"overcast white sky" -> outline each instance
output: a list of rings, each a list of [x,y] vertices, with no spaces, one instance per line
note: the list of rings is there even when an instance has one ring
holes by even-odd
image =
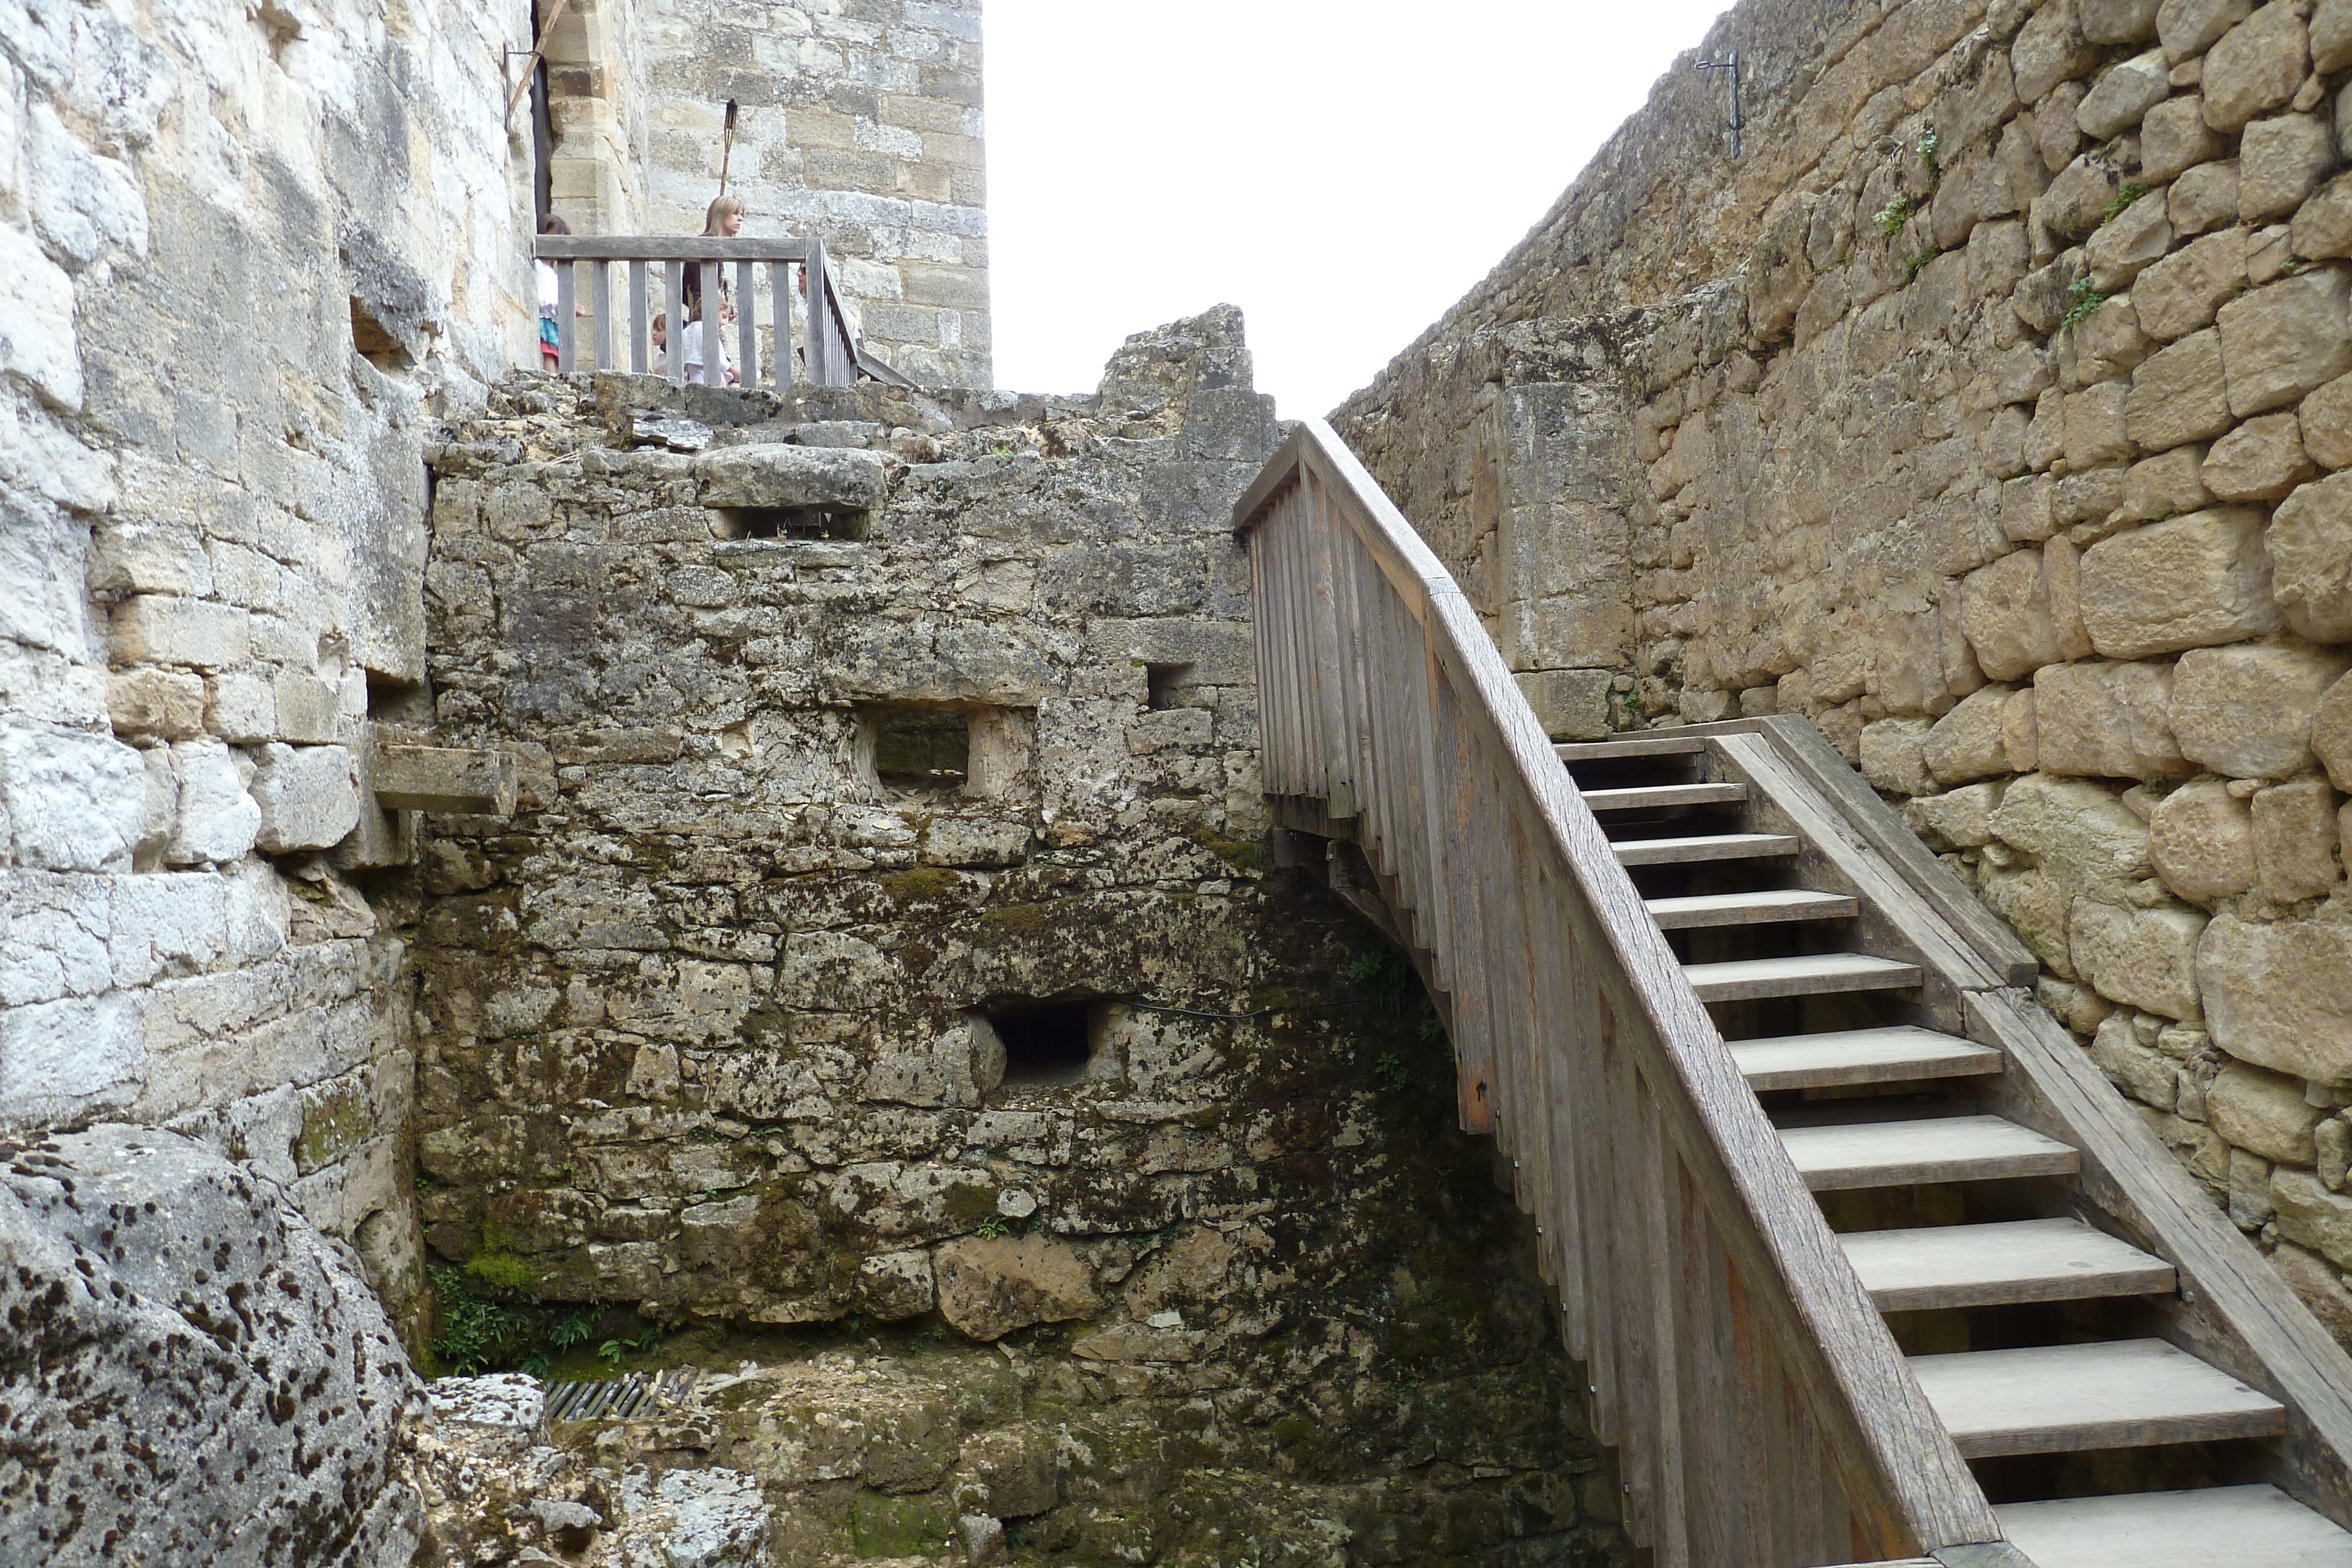
[[[1014,391],[1066,393],[1092,391],[1107,359],[1125,336],[1228,300],[1244,308],[1260,390],[1274,392],[1285,417],[1323,413],[1360,385],[1463,294],[1530,227],[1681,51],[1697,46],[1724,0],[987,0],[987,122],[996,384]]]

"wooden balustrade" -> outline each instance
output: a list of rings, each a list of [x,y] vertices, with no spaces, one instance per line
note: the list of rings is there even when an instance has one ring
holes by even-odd
[[[1265,786],[1285,819],[1360,846],[1449,1020],[1465,1126],[1494,1133],[1538,1227],[1541,1268],[1554,1285],[1566,1346],[1585,1366],[1599,1437],[1617,1450],[1629,1530],[1662,1564],[1777,1568],[1910,1556],[2001,1538],[1984,1495],[1930,1407],[1712,1022],[1460,590],[1327,424],[1307,420],[1286,442],[1234,513],[1252,555]]]
[[[558,370],[625,368],[615,359],[615,328],[625,328],[629,371],[652,372],[651,327],[656,310],[666,317],[668,380],[682,386],[687,268],[695,267],[700,298],[715,302],[731,267],[736,362],[744,387],[761,384],[757,284],[759,267],[768,268],[772,350],[766,358],[765,383],[780,392],[790,390],[798,375],[816,386],[850,385],[860,373],[910,385],[861,352],[844,317],[839,282],[822,241],[814,239],[549,235],[537,238],[537,256],[557,270]],[[705,325],[700,381],[723,385],[727,362],[719,341],[726,326],[714,308]],[[580,273],[584,264],[588,286],[590,341],[580,342]],[[800,370],[794,371],[793,300],[801,297]],[[614,272],[625,267],[619,296],[625,303],[621,316],[615,314]],[[802,290],[794,282],[793,267],[816,283]]]

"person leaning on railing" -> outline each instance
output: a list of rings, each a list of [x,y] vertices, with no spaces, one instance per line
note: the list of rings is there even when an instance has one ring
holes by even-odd
[[[551,262],[541,259],[535,261],[540,343],[543,369],[554,370],[560,366],[560,340],[557,321],[561,298],[556,269]],[[568,235],[571,232],[567,221],[551,213],[541,217],[538,232],[541,235]],[[575,316],[584,318],[590,314],[585,303],[575,304]]]
[[[731,385],[739,382],[740,374],[729,350],[724,326],[734,319],[734,309],[728,297],[728,284],[723,268],[720,273],[718,309],[713,313],[721,330],[706,334],[700,266],[689,264],[684,270],[683,297],[687,323],[680,335],[679,350],[688,382],[701,380],[704,359],[703,347],[706,338],[716,336],[725,381]],[[740,235],[747,211],[742,199],[730,193],[719,195],[709,207],[703,236],[732,238]]]

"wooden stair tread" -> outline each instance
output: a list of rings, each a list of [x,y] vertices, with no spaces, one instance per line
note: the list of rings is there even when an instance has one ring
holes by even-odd
[[[1637,866],[1792,855],[1798,852],[1801,841],[1793,835],[1750,833],[1722,834],[1624,841],[1612,844],[1620,865]]]
[[[1707,747],[1705,738],[1695,737],[1638,737],[1631,738],[1595,742],[1559,743],[1552,748],[1563,763],[1635,758],[1685,756],[1703,753]]]
[[[2115,1495],[1997,1505],[1994,1511],[2010,1541],[2041,1568],[2352,1568],[2352,1535],[2270,1485],[2239,1485],[2191,1490]]]
[[[1720,1001],[1919,987],[1925,977],[1917,966],[1862,954],[1836,953],[1683,965],[1685,974],[1703,1001]]]
[[[1702,805],[1743,803],[1749,798],[1749,787],[1740,782],[1706,782],[1599,789],[1581,791],[1588,808],[1596,813]]]
[[[1991,1074],[2002,1071],[2003,1057],[1997,1050],[1914,1025],[1879,1028],[1731,1041],[1730,1053],[1752,1089],[1761,1090],[1822,1087]]]
[[[2074,1218],[1852,1233],[1840,1237],[1843,1248],[1877,1307],[1887,1312],[2068,1300],[2169,1291],[2177,1283],[2171,1265]]]
[[[1805,889],[1790,889],[1660,898],[1646,901],[1646,907],[1660,927],[1667,930],[1799,921],[1853,918],[1859,915],[1859,901],[1847,895]]]
[[[1822,1191],[1949,1181],[2001,1179],[2021,1176],[2072,1175],[2079,1166],[2075,1149],[1996,1115],[1970,1115],[1940,1119],[1847,1124],[1782,1129],[1783,1145],[1811,1190]]]
[[[1921,1388],[1965,1457],[2061,1452],[2280,1435],[2284,1429],[2284,1408],[2274,1400],[2166,1341],[2141,1339],[1909,1357]]]

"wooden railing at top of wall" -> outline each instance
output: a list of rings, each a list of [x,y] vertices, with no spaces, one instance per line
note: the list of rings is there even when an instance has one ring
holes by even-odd
[[[616,264],[625,264],[627,368],[637,374],[652,370],[651,323],[656,311],[666,316],[667,377],[675,385],[685,382],[682,345],[687,267],[698,267],[698,287],[705,300],[719,298],[723,275],[732,267],[737,363],[746,387],[760,384],[756,270],[768,266],[774,350],[769,355],[767,383],[779,392],[791,389],[796,375],[791,346],[794,263],[823,287],[809,287],[803,297],[802,371],[816,386],[848,385],[862,373],[903,386],[914,384],[865,353],[847,326],[839,282],[822,241],[806,238],[538,235],[536,255],[557,271],[558,370],[615,369],[613,274]],[[700,379],[707,384],[723,384],[726,365],[715,332],[708,327]],[[578,268],[587,264],[592,342],[580,344]],[[661,267],[659,303],[651,295],[656,265]]]
[[[1398,918],[1447,1000],[1465,1125],[1496,1134],[1538,1227],[1543,1270],[1555,1285],[1569,1351],[1586,1365],[1599,1437],[1618,1449],[1629,1529],[1664,1564],[1782,1568],[1898,1556],[2001,1539],[1988,1502],[1918,1386],[1709,1018],[1459,588],[1327,424],[1308,420],[1287,440],[1234,511],[1252,554],[1265,789],[1310,802],[1358,843],[1399,904]]]

